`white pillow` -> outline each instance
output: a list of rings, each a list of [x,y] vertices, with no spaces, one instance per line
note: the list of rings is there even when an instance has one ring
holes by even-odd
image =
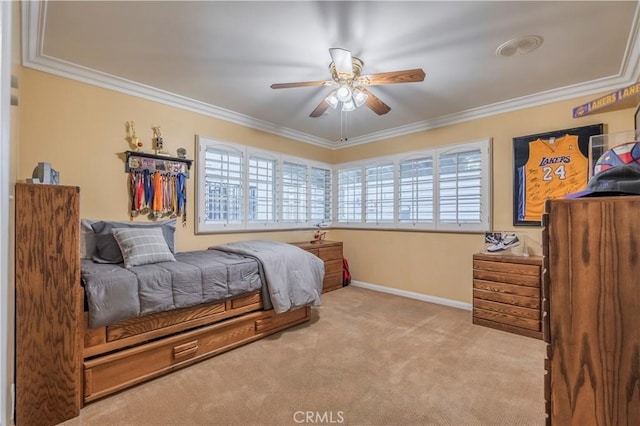
[[[115,228],[111,231],[122,253],[124,264],[126,268],[148,264],[171,261],[176,262],[175,258],[169,249],[161,228],[153,227],[144,227],[142,228]]]

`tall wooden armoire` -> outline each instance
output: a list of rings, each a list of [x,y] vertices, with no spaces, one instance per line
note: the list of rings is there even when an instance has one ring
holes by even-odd
[[[54,425],[79,415],[81,404],[81,368],[82,346],[80,327],[83,309],[81,295],[79,259],[79,188],[66,186],[26,184],[16,184],[15,199],[16,340],[16,425]]]
[[[544,218],[543,247],[545,272],[543,276],[544,338],[548,344],[546,364],[545,391],[547,423],[555,425],[640,425],[640,196],[620,196],[548,201]]]

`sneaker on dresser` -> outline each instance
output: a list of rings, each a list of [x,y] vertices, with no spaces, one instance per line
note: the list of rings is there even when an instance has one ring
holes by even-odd
[[[513,234],[503,236],[500,242],[491,246],[487,248],[487,251],[493,253],[503,251],[520,245],[519,238]]]

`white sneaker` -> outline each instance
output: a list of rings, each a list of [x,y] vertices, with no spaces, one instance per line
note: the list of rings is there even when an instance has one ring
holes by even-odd
[[[498,252],[506,250],[520,245],[520,241],[516,235],[511,234],[504,236],[500,242],[489,247],[487,249],[488,252]]]
[[[506,248],[515,247],[521,244],[517,236],[513,234],[510,235],[505,235],[507,236],[503,237],[502,242],[505,247]]]

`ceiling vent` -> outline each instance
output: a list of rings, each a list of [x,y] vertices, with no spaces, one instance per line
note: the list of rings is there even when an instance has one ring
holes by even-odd
[[[499,56],[509,57],[513,56],[526,54],[536,49],[542,44],[543,40],[542,36],[532,35],[528,35],[510,40],[504,43],[497,48],[496,53]]]

